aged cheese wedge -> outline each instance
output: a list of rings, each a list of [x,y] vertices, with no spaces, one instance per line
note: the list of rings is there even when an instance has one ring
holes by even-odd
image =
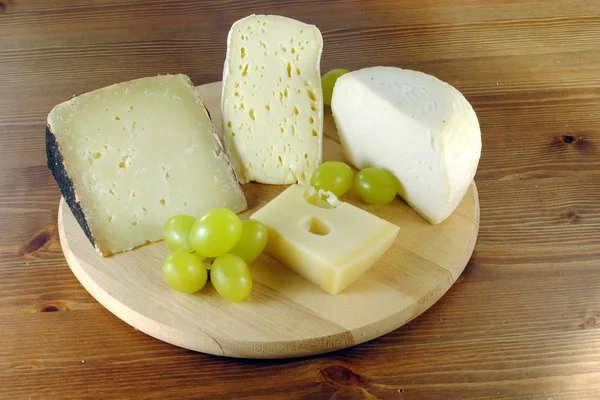
[[[239,179],[243,183],[253,181],[270,184],[288,184],[307,181],[321,160],[322,146],[323,103],[320,76],[320,58],[322,50],[322,37],[317,27],[284,17],[269,15],[252,15],[234,23],[229,33],[223,80],[222,111],[222,125],[224,145]]]
[[[247,208],[245,198],[217,137],[209,116],[190,79],[184,75],[167,75],[140,79],[114,85],[81,95],[56,106],[48,115],[46,137],[48,165],[57,181],[61,192],[84,231],[99,253],[104,256],[130,249],[145,243],[162,239],[162,224],[171,216],[182,213],[196,216],[213,207],[226,207],[237,212]]]
[[[320,192],[316,193],[313,187],[300,185],[292,185],[261,209],[250,217],[264,223],[269,229],[269,237],[265,252],[331,294],[338,294],[362,276],[384,253],[393,243],[399,231],[399,227],[350,204],[338,201],[333,194]]]
[[[427,220],[434,224],[440,223],[452,214],[464,196],[475,175],[481,152],[481,135],[478,120],[472,107],[462,94],[452,86],[432,76],[420,72],[390,67],[371,67],[349,73],[336,80],[331,108],[346,156],[353,165],[360,169],[371,166],[386,168],[396,176],[399,182],[398,193]]]

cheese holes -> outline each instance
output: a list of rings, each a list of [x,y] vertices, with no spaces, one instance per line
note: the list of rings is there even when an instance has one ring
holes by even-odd
[[[307,89],[307,92],[308,96],[311,100],[316,102],[316,96],[315,92],[311,89]]]
[[[242,72],[242,76],[247,76],[249,64],[247,62],[243,68]]]
[[[291,63],[288,62],[286,68],[287,74],[290,79],[292,76],[292,68]]]
[[[300,68],[296,68],[296,73],[297,75],[301,75],[301,71]]]
[[[232,124],[230,120],[229,122],[228,120],[227,127],[231,129],[232,128]]]
[[[265,107],[265,108],[269,113],[271,110],[270,104],[266,104]]]
[[[310,115],[309,120],[310,124],[313,124],[315,121],[313,117],[311,116]]]
[[[241,47],[240,51],[241,57],[242,59],[246,57],[247,53],[246,52],[245,47]]]
[[[318,134],[316,130],[314,129],[312,129],[312,136],[314,137],[318,136]]]
[[[159,201],[159,202],[162,206],[166,205],[166,201],[164,198]]]
[[[112,222],[113,218],[111,215],[108,215],[107,220],[109,223]]]
[[[121,119],[119,118],[121,117],[117,116],[116,115],[115,120],[119,121]]]
[[[317,112],[317,108],[315,103],[313,102],[311,102],[311,110],[315,112]]]
[[[304,228],[310,233],[316,235],[323,236],[328,235],[331,231],[331,229],[327,223],[320,219],[316,217],[310,217],[304,221]]]
[[[293,112],[295,116],[296,114],[296,116],[300,114],[298,113],[300,113],[298,108],[295,105],[293,108]]]

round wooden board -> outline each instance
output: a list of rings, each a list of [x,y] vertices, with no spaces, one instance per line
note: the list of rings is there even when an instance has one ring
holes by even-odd
[[[479,227],[479,205],[476,186],[472,184],[457,210],[444,222],[435,226],[428,223],[399,198],[387,206],[366,206],[351,195],[343,199],[399,226],[400,232],[394,244],[366,274],[340,294],[332,296],[264,254],[251,265],[254,287],[251,297],[243,303],[229,302],[221,298],[209,283],[199,294],[187,295],[176,292],[165,284],[160,275],[161,263],[169,251],[163,242],[152,243],[127,252],[103,258],[96,253],[63,200],[60,205],[58,221],[61,244],[68,264],[83,286],[104,306],[118,317],[135,328],[163,341],[188,349],[223,356],[251,358],[279,358],[312,355],[349,347],[374,339],[402,326],[432,306],[451,286],[463,271],[473,251]],[[250,208],[240,216],[246,218],[283,191],[285,187],[250,183],[243,186]],[[324,160],[344,158],[330,111],[326,106],[324,130]],[[197,87],[220,132],[220,82]]]

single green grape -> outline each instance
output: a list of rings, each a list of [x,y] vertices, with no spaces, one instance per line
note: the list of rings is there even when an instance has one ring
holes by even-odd
[[[369,167],[371,168],[366,168],[357,173],[354,182],[354,187],[356,192],[365,203],[372,204],[381,205],[390,203],[395,198],[397,191],[397,187],[396,178],[387,170],[379,168]]]
[[[210,210],[198,218],[195,222],[191,230],[189,239],[192,247],[199,255],[208,258],[217,257],[226,253],[232,249],[240,239],[242,231],[242,223],[239,217],[231,210],[224,208],[216,208]]]
[[[195,293],[205,286],[207,279],[207,271],[202,259],[195,254],[190,253],[184,250],[180,250],[169,255],[164,261],[162,265],[162,276],[169,286],[178,291],[185,293]]]
[[[163,239],[171,251],[185,250],[186,251],[192,251],[192,247],[189,241],[190,231],[195,221],[194,217],[187,215],[182,214],[173,216],[167,220],[163,226]]]
[[[260,221],[252,219],[243,221],[242,228],[242,233],[240,239],[234,248],[229,253],[234,254],[241,258],[248,264],[255,260],[263,251],[267,243],[268,235],[268,228]]]
[[[346,163],[339,161],[327,161],[318,166],[312,175],[310,184],[318,190],[321,189],[332,192],[335,196],[339,198],[351,188],[354,175],[352,170]]]
[[[220,295],[229,300],[239,302],[244,300],[250,295],[252,288],[252,279],[249,268],[243,259],[236,255],[232,254],[226,254],[216,258],[213,262],[210,273],[212,283],[214,287]]]
[[[335,84],[338,78],[343,75],[351,71],[341,68],[337,68],[339,69],[334,69],[329,71],[322,76],[322,83],[323,101],[325,105],[331,105],[331,101]]]

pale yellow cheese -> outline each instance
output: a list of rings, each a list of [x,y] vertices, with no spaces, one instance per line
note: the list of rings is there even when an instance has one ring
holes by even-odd
[[[253,15],[235,22],[229,33],[223,80],[222,111],[222,126],[224,145],[240,182],[253,181],[270,184],[288,184],[308,181],[321,160],[322,145],[323,104],[319,64],[322,48],[322,37],[317,27],[288,18],[270,15]]]
[[[292,185],[272,201],[250,217],[262,222],[269,227],[269,238],[265,252],[285,265],[331,294],[338,294],[362,276],[384,253],[393,243],[399,231],[399,227],[350,204],[337,201],[331,193],[326,202],[312,187],[300,185]]]
[[[55,158],[61,159],[67,176],[70,181],[90,232],[89,236],[99,253],[104,256],[129,249],[162,238],[162,226],[169,217],[178,214],[197,216],[212,208],[225,207],[237,212],[244,210],[247,206],[243,193],[218,139],[208,114],[190,79],[184,75],[166,75],[139,79],[110,86],[78,96],[55,107],[48,116],[49,137],[57,143]],[[69,198],[68,187],[61,187],[64,198]],[[58,162],[52,167],[56,173],[62,172]]]

